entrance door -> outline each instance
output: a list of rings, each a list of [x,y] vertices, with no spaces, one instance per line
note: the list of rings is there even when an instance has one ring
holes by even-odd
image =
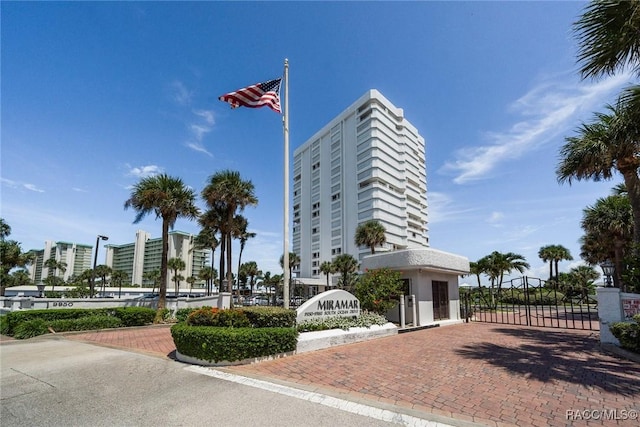
[[[434,316],[434,320],[449,319],[449,309],[448,286],[448,282],[438,281],[432,281],[433,305]]]

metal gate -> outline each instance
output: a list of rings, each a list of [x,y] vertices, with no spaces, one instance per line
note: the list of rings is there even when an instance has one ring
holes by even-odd
[[[483,286],[474,288],[465,288],[460,290],[463,303],[463,317],[471,321],[517,325],[588,330],[598,330],[599,326],[596,296],[590,295],[585,292],[575,292],[571,295],[565,295],[559,292],[553,283],[536,278],[525,277],[505,281],[500,289]]]

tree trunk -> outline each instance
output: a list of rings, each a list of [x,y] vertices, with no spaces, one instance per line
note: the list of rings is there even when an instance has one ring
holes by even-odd
[[[227,243],[226,241],[227,247],[226,257],[227,259],[227,271],[226,271],[228,287],[229,288],[229,292],[232,292],[232,251],[231,247],[232,239],[231,234],[229,231],[227,238]]]
[[[221,237],[220,249],[221,247],[219,262],[219,292],[226,292],[226,290],[223,286],[223,282],[226,278],[225,273],[225,265],[226,243],[226,234],[222,232]]]
[[[162,227],[162,242],[161,265],[161,274],[160,279],[159,290],[158,311],[164,309],[166,305],[167,277],[167,272],[168,240],[169,224],[168,220],[163,218]]]
[[[631,165],[631,168],[619,169],[623,175],[625,184],[632,209],[634,226],[633,235],[633,242],[638,245],[640,242],[640,178],[638,177],[636,165]],[[634,250],[638,251],[637,246]]]

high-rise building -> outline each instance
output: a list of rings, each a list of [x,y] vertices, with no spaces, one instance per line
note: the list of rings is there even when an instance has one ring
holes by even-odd
[[[319,268],[322,262],[332,260],[339,254],[348,253],[359,259],[370,252],[369,248],[355,246],[354,237],[357,225],[372,219],[379,221],[386,228],[386,244],[376,251],[428,247],[425,141],[414,126],[404,118],[403,110],[396,107],[377,90],[370,90],[295,150],[293,170],[293,222],[292,245],[301,262],[297,272],[299,277],[317,277],[321,275]]]
[[[84,271],[92,268],[91,258],[93,247],[90,245],[86,245],[77,243],[45,241],[45,248],[40,250],[34,250],[30,251],[35,255],[35,260],[28,268],[30,279],[35,283],[39,283],[48,277],[54,274],[66,281],[73,276],[78,276]],[[43,264],[50,259],[54,259],[58,262],[65,264],[64,273],[60,270],[53,272]]]
[[[125,271],[130,279],[131,284],[151,287],[152,283],[144,278],[145,273],[161,269],[162,239],[158,238],[152,239],[150,234],[139,229],[136,233],[136,240],[132,243],[117,245],[107,244],[106,265],[115,270]],[[208,261],[211,253],[211,249],[195,249],[194,244],[194,235],[179,231],[170,231],[169,238],[168,259],[179,258],[185,262],[185,270],[177,273],[185,278],[192,277],[198,277],[200,270],[209,265]],[[173,283],[173,272],[169,268],[168,273],[168,282]]]

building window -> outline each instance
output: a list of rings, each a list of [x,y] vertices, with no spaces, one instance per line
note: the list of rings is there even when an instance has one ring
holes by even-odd
[[[332,195],[332,201],[339,200],[340,198],[340,193],[335,193],[337,194]]]

